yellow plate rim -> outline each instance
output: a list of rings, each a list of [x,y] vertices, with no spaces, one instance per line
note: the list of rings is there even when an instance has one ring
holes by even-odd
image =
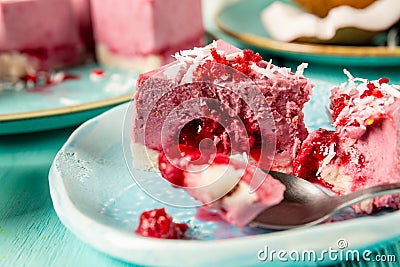
[[[70,114],[87,111],[94,109],[103,108],[109,106],[116,105],[131,100],[133,97],[133,93],[126,94],[116,97],[95,101],[76,105],[54,108],[42,110],[31,111],[14,113],[4,114],[0,114],[0,122],[6,122],[22,120],[35,119],[46,117],[64,115]]]

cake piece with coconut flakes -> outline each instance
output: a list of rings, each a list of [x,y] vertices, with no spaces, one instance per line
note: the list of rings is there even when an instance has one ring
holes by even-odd
[[[319,182],[341,195],[356,191],[376,185],[400,182],[400,143],[399,139],[400,129],[400,86],[391,84],[387,78],[382,78],[378,80],[369,81],[365,79],[355,78],[346,70],[345,71],[349,79],[347,84],[337,87],[332,90],[330,107],[332,111],[334,131],[320,129],[310,134],[304,142],[300,151],[294,162],[293,169],[294,174],[303,178]],[[400,208],[400,195],[390,195],[375,198],[361,203],[353,207],[358,212],[370,213],[375,210],[386,207],[396,209]]]
[[[175,55],[176,61],[168,65],[140,75],[137,83],[132,132],[132,151],[137,169],[157,169],[157,156],[166,146],[182,144],[198,148],[203,140],[211,140],[217,152],[228,155],[232,153],[248,153],[251,162],[258,164],[263,168],[290,172],[293,160],[302,141],[307,137],[308,133],[303,120],[304,116],[302,109],[309,99],[313,85],[302,75],[306,64],[300,65],[296,73],[287,68],[278,67],[269,62],[262,60],[261,56],[247,49],[241,50],[223,41],[217,41],[205,47],[182,51]]]

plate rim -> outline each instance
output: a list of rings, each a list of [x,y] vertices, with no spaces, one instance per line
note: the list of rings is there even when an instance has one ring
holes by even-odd
[[[2,114],[0,114],[0,123],[4,122],[8,122],[24,120],[33,119],[63,115],[71,114],[81,112],[102,108],[119,104],[128,101],[133,98],[134,93],[130,93],[119,96],[90,102],[75,105],[68,106],[46,109],[38,110],[21,112]]]
[[[297,53],[306,55],[329,56],[341,56],[352,57],[354,58],[364,56],[384,58],[400,57],[400,46],[392,48],[381,46],[350,46],[336,45],[314,44],[276,41],[270,38],[248,33],[239,32],[231,29],[222,22],[221,15],[229,9],[234,7],[242,3],[253,1],[255,0],[242,0],[228,4],[219,10],[214,17],[215,24],[220,31],[242,42],[272,51],[290,53]],[[272,1],[265,1],[266,7]]]
[[[359,250],[400,237],[398,233],[394,235],[392,230],[389,237],[388,231],[362,239],[354,237],[353,232],[355,223],[362,225],[357,230],[370,233],[370,227],[379,225],[385,220],[387,225],[388,216],[398,218],[400,214],[400,210],[385,216],[371,217],[365,217],[346,221],[289,230],[257,235],[216,240],[164,240],[141,237],[133,233],[127,236],[125,231],[99,222],[89,216],[76,206],[67,191],[61,174],[57,170],[57,160],[62,151],[70,151],[69,147],[85,128],[98,120],[111,115],[121,109],[124,114],[131,103],[123,103],[85,122],[74,131],[57,154],[53,161],[49,174],[50,192],[56,214],[64,225],[69,230],[83,242],[107,254],[131,263],[159,265],[164,256],[171,261],[171,257],[164,253],[166,247],[170,248],[167,253],[181,252],[186,251],[188,255],[195,250],[201,255],[190,255],[190,263],[201,266],[204,262],[204,253],[211,252],[210,258],[217,255],[215,262],[237,260],[237,256],[226,258],[227,254],[233,249],[242,249],[247,250],[256,248],[262,249],[271,242],[280,245],[284,244],[286,239],[281,237],[287,237],[289,232],[292,238],[301,238],[312,233],[316,235],[325,233],[328,226],[335,234],[335,242],[337,239],[335,229],[340,230],[346,239],[354,242],[351,248]],[[325,249],[325,241],[324,244],[316,244],[305,248],[320,251],[321,247]],[[154,254],[154,258],[148,259],[139,253],[150,250]],[[242,257],[242,260],[257,260],[257,250],[254,250],[254,258]],[[189,263],[182,259],[180,266],[185,266]],[[72,220],[67,218],[71,213],[74,215]],[[297,250],[304,249],[304,243]],[[177,266],[170,262],[167,266]],[[296,265],[303,262],[291,262]],[[239,260],[232,263],[240,264]],[[200,262],[193,262],[196,258]],[[322,262],[329,263],[329,259]],[[274,261],[275,265],[281,263]]]

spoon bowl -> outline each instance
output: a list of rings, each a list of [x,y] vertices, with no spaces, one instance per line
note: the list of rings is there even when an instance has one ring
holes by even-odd
[[[282,230],[298,227],[318,224],[325,221],[340,210],[365,200],[379,196],[400,193],[400,183],[388,184],[379,185],[345,195],[341,196],[331,196],[322,188],[301,178],[283,173],[274,171],[266,171],[273,177],[279,180],[286,186],[286,190],[284,194],[284,200],[279,204],[265,210],[258,215],[249,225],[254,226],[271,229]]]

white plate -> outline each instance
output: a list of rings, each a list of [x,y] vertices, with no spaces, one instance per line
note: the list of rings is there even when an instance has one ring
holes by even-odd
[[[337,242],[341,239],[341,245],[348,244],[347,249],[359,249],[368,247],[400,236],[400,227],[396,227],[400,219],[400,212],[394,212],[379,216],[371,216],[311,227],[278,232],[270,232],[259,229],[245,229],[241,231],[220,221],[203,221],[195,216],[196,208],[180,208],[168,206],[159,202],[141,190],[131,175],[124,158],[124,144],[129,143],[129,120],[133,110],[132,103],[119,106],[85,123],[74,132],[55,158],[49,174],[51,195],[55,209],[62,223],[81,240],[101,251],[124,261],[146,265],[181,266],[205,266],[210,263],[216,266],[247,266],[261,264],[256,254],[267,246],[269,251],[284,250],[288,253],[294,250],[301,253],[306,250],[314,250],[318,257],[322,251],[332,249],[339,251]],[[166,240],[140,237],[134,233],[140,213],[163,205],[176,221],[189,223],[191,240]],[[328,100],[327,85],[317,81],[317,87],[314,91],[313,100],[306,107],[305,112],[308,119],[315,122],[311,127],[315,129],[326,121],[324,107]],[[150,185],[172,198],[181,197],[191,199],[185,193],[163,183],[157,173],[132,171],[135,177],[147,177]],[[326,254],[315,263],[331,263],[335,260]],[[286,263],[277,259],[276,254],[272,265],[277,266]],[[305,265],[302,260],[291,263]],[[128,123],[123,123],[126,114]]]

